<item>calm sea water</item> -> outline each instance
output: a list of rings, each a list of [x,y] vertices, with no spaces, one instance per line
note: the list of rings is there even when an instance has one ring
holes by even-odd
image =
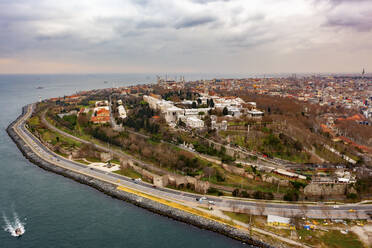
[[[101,193],[87,186],[75,182],[69,179],[43,170],[26,160],[5,132],[7,125],[21,113],[21,107],[28,103],[37,101],[39,97],[46,98],[71,94],[79,90],[117,86],[149,82],[154,81],[154,75],[14,75],[10,76],[0,75],[0,222],[0,248],[21,247],[34,248],[55,247],[82,247],[86,248],[99,247],[215,247],[246,247],[241,243],[212,232],[199,229],[195,227],[160,216],[122,201],[116,200]],[[19,239],[12,237],[8,232],[4,231],[5,224],[4,217],[13,220],[14,214],[18,215],[20,221],[24,222],[26,231],[25,235]],[[40,90],[36,89],[39,85],[45,88]]]

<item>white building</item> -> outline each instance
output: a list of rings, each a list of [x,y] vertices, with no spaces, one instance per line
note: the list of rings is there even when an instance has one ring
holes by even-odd
[[[247,111],[247,115],[252,118],[260,118],[264,116],[264,112],[256,110],[257,109],[252,109],[254,110],[249,110]]]
[[[228,109],[228,114],[235,117],[239,117],[241,114],[241,109],[237,107],[230,107],[226,108]]]
[[[171,106],[173,107],[168,108],[163,112],[165,116],[165,121],[166,119],[167,123],[171,122],[175,122],[174,123],[178,121],[179,116],[183,114],[184,112],[184,110],[175,106]]]
[[[226,131],[227,129],[227,127],[228,125],[226,120],[221,121],[223,122],[217,123],[217,121],[216,120],[212,120],[211,123],[211,129],[214,129]]]
[[[283,217],[274,215],[267,215],[267,223],[270,225],[276,224],[285,225],[289,225],[290,223],[290,218]]]
[[[255,109],[257,106],[256,102],[248,102],[246,103],[254,107]]]
[[[121,105],[119,105],[118,110],[119,118],[124,119],[127,117],[126,111],[124,107]]]
[[[191,128],[203,128],[204,126],[204,121],[200,119],[196,118],[198,117],[190,116],[192,117],[186,117],[185,120],[186,125]]]
[[[184,109],[184,115],[187,116],[193,115],[196,116],[200,114],[198,113],[202,113],[201,112],[205,114],[209,113],[207,112],[212,108],[197,108],[193,109]]]
[[[109,104],[107,100],[104,100],[100,101],[96,101],[95,104],[96,107],[108,106],[108,104]]]

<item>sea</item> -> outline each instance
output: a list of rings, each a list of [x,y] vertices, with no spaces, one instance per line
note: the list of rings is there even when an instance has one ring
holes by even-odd
[[[94,189],[64,177],[44,170],[29,162],[21,153],[9,137],[5,130],[8,125],[20,115],[22,106],[40,99],[69,95],[82,90],[125,86],[146,83],[154,83],[157,75],[143,74],[89,74],[87,75],[0,75],[0,228],[0,248],[14,248],[18,247],[27,248],[105,248],[126,247],[145,248],[152,247],[167,248],[188,247],[219,248],[251,247],[222,235],[202,229],[158,215],[125,202],[110,197]],[[185,76],[185,80],[214,78],[221,75],[194,74]],[[24,235],[16,238],[13,231],[18,227],[24,228]]]

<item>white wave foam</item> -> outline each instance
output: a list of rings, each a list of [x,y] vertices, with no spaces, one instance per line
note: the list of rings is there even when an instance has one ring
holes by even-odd
[[[3,227],[4,231],[9,232],[13,237],[17,237],[24,234],[25,232],[25,225],[26,223],[21,222],[16,212],[14,212],[13,215],[13,221],[10,221],[5,214],[4,212],[3,215],[3,219],[5,223],[5,224]],[[20,231],[19,235],[18,233],[17,235],[16,231],[18,228]]]

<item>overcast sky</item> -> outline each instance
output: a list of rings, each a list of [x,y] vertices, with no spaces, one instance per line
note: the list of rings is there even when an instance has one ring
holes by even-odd
[[[264,73],[321,72],[361,72],[364,66],[367,72],[372,71],[372,0],[366,0],[173,0],[41,0],[0,0],[0,73],[142,73],[202,72],[219,73]]]

